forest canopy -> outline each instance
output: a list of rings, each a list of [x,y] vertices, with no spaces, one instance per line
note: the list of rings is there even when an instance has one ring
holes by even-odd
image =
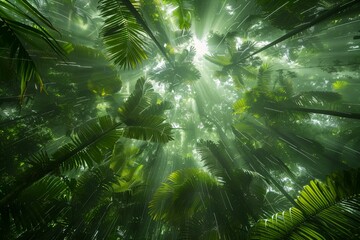
[[[360,45],[360,2],[356,0],[316,0],[312,1],[282,0],[36,0],[0,0],[0,236],[5,239],[219,239],[360,239]]]

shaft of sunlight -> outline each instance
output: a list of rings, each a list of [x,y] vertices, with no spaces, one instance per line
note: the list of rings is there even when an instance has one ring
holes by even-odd
[[[198,63],[202,61],[204,55],[209,54],[209,52],[207,44],[206,39],[204,39],[200,40],[195,37],[193,39],[193,45],[196,51],[196,54],[194,58],[195,63]]]

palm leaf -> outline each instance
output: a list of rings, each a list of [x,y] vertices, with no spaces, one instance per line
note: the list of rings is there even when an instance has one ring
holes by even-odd
[[[60,166],[64,169],[73,169],[82,166],[86,166],[91,167],[96,162],[98,163],[104,160],[104,151],[111,151],[115,142],[122,136],[122,132],[120,130],[123,124],[116,122],[108,116],[104,116],[87,122],[73,131],[72,136],[72,143],[66,144],[58,149],[53,155],[53,164],[49,164],[48,169],[55,170]]]
[[[360,2],[356,1],[358,0],[352,0],[345,3],[341,3],[336,5],[322,14],[318,16],[311,21],[301,25],[295,28],[287,33],[261,48],[250,54],[240,59],[236,62],[231,65],[235,65],[255,55],[288,39],[294,36],[295,35],[300,33],[332,17],[333,16],[342,12],[349,9]]]
[[[120,117],[123,122],[118,122],[108,116],[106,116],[91,120],[74,130],[71,137],[72,142],[66,144],[61,147],[54,153],[50,159],[47,154],[38,155],[34,162],[36,166],[27,170],[23,175],[18,178],[17,186],[0,200],[0,206],[5,205],[14,198],[22,191],[46,175],[58,171],[60,167],[64,170],[74,169],[80,167],[89,167],[104,160],[105,153],[110,152],[113,147],[115,142],[121,137],[165,143],[173,139],[172,134],[172,128],[170,124],[165,122],[165,118],[158,115],[148,115],[143,113],[144,110],[151,106],[153,95],[153,91],[152,86],[143,79],[139,79],[137,83],[134,91],[129,98],[120,109]]]
[[[164,67],[161,71],[155,74],[154,73],[154,78],[159,81],[170,84],[170,89],[172,89],[182,84],[187,83],[192,83],[201,78],[201,74],[199,70],[195,67],[193,63],[191,62],[185,61],[187,62],[176,62],[174,66],[170,66],[168,65]]]
[[[167,142],[173,140],[172,133],[172,126],[168,123],[165,122],[166,119],[162,117],[154,115],[153,116],[149,115],[150,116],[139,116],[135,118],[129,120],[126,128],[124,128],[123,136],[128,138],[132,138],[142,140],[146,140],[154,142],[166,143]]]
[[[191,26],[191,19],[192,21],[191,14],[193,6],[191,6],[192,2],[187,0],[180,0],[182,1],[176,0],[165,0],[165,3],[169,3],[176,6],[175,10],[172,12],[173,16],[177,18],[178,23],[178,27],[182,30],[189,30],[189,29]]]
[[[66,185],[59,177],[51,176],[47,176],[34,184],[21,193],[16,201],[12,202],[9,207],[9,210],[13,219],[14,223],[18,229],[25,230],[31,230],[40,226],[46,225],[48,220],[50,221],[59,217],[63,214],[63,211],[67,208],[66,199],[62,198],[68,193],[68,189]]]
[[[191,218],[198,211],[204,211],[206,208],[202,201],[206,201],[206,197],[211,198],[210,193],[217,189],[219,185],[213,177],[202,170],[190,168],[192,169],[185,169],[176,171],[169,175],[167,181],[161,185],[155,193],[149,205],[150,215],[156,220],[163,220],[175,225],[181,223],[185,220]]]
[[[329,175],[325,183],[318,180],[312,180],[309,185],[306,185],[299,195],[296,201],[298,207],[293,207],[286,211],[275,214],[269,219],[259,221],[252,230],[251,239],[358,239],[360,230],[358,224],[360,220],[360,185],[358,184],[360,180],[360,169]]]
[[[110,152],[115,142],[120,138],[122,133],[119,129],[123,126],[123,123],[114,122],[110,117],[106,116],[88,122],[74,131],[71,143],[66,144],[53,153],[50,159],[47,154],[39,154],[35,162],[43,164],[35,164],[34,167],[30,168],[18,177],[16,186],[0,200],[0,204],[1,206],[5,205],[15,198],[16,198],[18,194],[48,174],[56,172],[61,168],[66,170],[86,166],[91,166],[96,162],[104,161],[104,152]]]
[[[12,3],[9,1],[0,1],[0,37],[5,43],[9,43],[10,58],[14,59],[17,67],[17,73],[20,79],[20,100],[22,101],[30,81],[35,81],[35,83],[39,85],[41,91],[43,88],[43,82],[37,70],[34,62],[29,52],[30,50],[27,44],[38,45],[37,48],[40,48],[38,42],[44,42],[58,55],[63,56],[64,54],[63,50],[61,47],[48,31],[46,28],[54,30],[54,28],[48,20],[28,2],[24,0],[25,1],[16,1],[16,4]],[[28,21],[28,25],[24,23]]]
[[[232,158],[226,150],[225,146],[221,142],[217,144],[211,141],[203,141],[203,140],[199,142],[197,149],[201,156],[201,159],[204,163],[205,167],[207,167],[211,173],[215,176],[227,179],[234,169],[235,165]]]
[[[171,102],[164,100],[166,101],[160,101],[162,102],[153,104],[145,109],[143,112],[144,115],[159,115],[164,114],[164,112],[173,108],[173,104]]]
[[[133,138],[141,140],[146,140],[165,143],[173,139],[171,130],[173,129],[170,124],[165,122],[166,118],[160,115],[170,104],[165,104],[161,107],[156,104],[157,100],[151,85],[144,78],[140,78],[137,82],[134,90],[125,103],[119,109],[120,119],[128,126],[124,129],[123,136],[129,138]]]
[[[145,32],[142,27],[138,24],[136,19],[131,12],[123,2],[118,0],[101,0],[99,3],[99,9],[105,20],[102,30],[102,37],[109,55],[110,59],[123,68],[135,68],[140,63],[147,58],[146,48],[147,49],[147,39]],[[134,3],[138,8],[138,3]]]
[[[126,124],[130,123],[132,118],[141,114],[148,109],[151,105],[152,99],[154,96],[154,92],[150,83],[145,80],[145,78],[139,78],[135,86],[135,88],[129,97],[123,105],[119,108],[119,112],[121,120]]]

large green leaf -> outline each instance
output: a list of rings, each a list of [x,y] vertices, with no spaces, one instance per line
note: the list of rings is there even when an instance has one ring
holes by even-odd
[[[0,39],[2,43],[6,43],[6,47],[9,48],[10,58],[13,59],[16,64],[16,69],[20,83],[20,100],[22,100],[24,96],[30,81],[35,81],[41,91],[43,88],[43,83],[30,52],[32,48],[40,50],[40,49],[44,50],[44,45],[38,44],[45,42],[47,46],[57,54],[63,56],[64,53],[61,47],[50,33],[49,30],[56,30],[46,18],[27,1],[0,1]]]
[[[18,198],[10,204],[9,211],[18,229],[27,230],[31,230],[40,226],[45,226],[47,222],[57,218],[64,214],[63,211],[67,209],[67,199],[63,197],[68,194],[68,189],[63,180],[59,177],[51,176],[47,176],[31,186],[21,193]]]
[[[140,63],[147,58],[146,48],[147,50],[147,37],[144,30],[138,22],[131,12],[123,2],[119,0],[101,0],[99,3],[99,7],[101,14],[105,19],[105,21],[102,30],[102,37],[109,55],[110,59],[123,68],[135,68]],[[134,2],[132,5],[138,7],[139,2]]]
[[[166,182],[161,185],[154,195],[152,200],[149,205],[150,211],[150,215],[157,220],[163,220],[173,224],[180,224],[184,221],[190,218],[198,211],[204,211],[206,208],[202,201],[208,201],[213,196],[207,195],[212,192],[219,187],[219,185],[216,179],[207,173],[201,170],[192,168],[190,169],[179,170],[170,174]],[[208,194],[204,192],[208,190]]]
[[[169,104],[160,105],[162,102],[158,104],[159,100],[152,89],[152,85],[147,82],[144,78],[140,78],[137,82],[134,90],[127,100],[119,109],[120,119],[128,126],[125,128],[123,133],[124,137],[133,138],[141,140],[147,140],[149,141],[165,143],[173,139],[171,130],[173,129],[170,124],[165,122],[166,118],[162,116],[163,112],[169,107]]]
[[[259,221],[254,227],[251,232],[251,239],[327,239],[359,239],[360,233],[359,223],[360,221],[360,169],[347,171],[330,175],[324,183],[318,180],[312,180],[309,185],[306,185],[299,195],[296,201],[298,207],[293,207],[286,211],[275,214],[269,219]]]

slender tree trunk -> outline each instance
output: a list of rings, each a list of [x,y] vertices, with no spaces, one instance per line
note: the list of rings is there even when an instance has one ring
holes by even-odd
[[[300,112],[312,113],[333,116],[348,118],[353,119],[359,119],[360,121],[360,113],[338,112],[340,111],[324,110],[320,109],[306,108],[297,107],[295,108],[288,108],[285,110]]]

